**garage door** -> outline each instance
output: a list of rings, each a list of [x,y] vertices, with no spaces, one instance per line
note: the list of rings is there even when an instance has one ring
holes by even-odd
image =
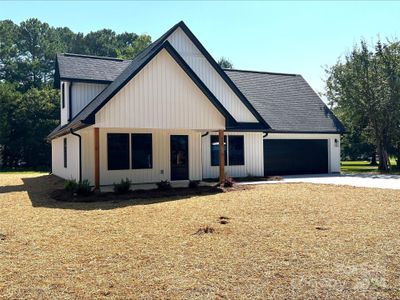
[[[265,175],[283,175],[306,174],[328,173],[328,151],[327,140],[278,140],[264,139],[264,169]]]

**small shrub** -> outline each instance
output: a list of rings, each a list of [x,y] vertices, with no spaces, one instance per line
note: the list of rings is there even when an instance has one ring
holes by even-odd
[[[198,180],[190,180],[188,186],[189,188],[193,189],[197,189],[200,183],[200,181]]]
[[[86,196],[92,193],[92,188],[91,188],[89,180],[86,179],[76,185],[78,186],[77,187],[75,192],[79,195]]]
[[[67,180],[64,187],[66,191],[73,193],[76,192],[78,184],[75,179],[69,179],[71,180]]]
[[[160,190],[168,190],[172,188],[170,182],[167,180],[163,181],[161,181],[157,183],[157,188]]]
[[[233,187],[234,183],[234,181],[232,177],[225,177],[223,185],[225,187]]]
[[[125,194],[129,192],[131,187],[132,182],[127,178],[125,180],[121,179],[120,183],[114,183],[113,186],[114,192],[118,194]]]

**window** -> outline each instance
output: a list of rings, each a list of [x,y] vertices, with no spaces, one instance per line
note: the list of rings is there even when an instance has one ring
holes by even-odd
[[[132,169],[152,169],[152,134],[132,134]]]
[[[215,135],[211,135],[210,137],[211,155],[211,166],[218,166],[219,164],[219,136]],[[225,165],[227,165],[227,140],[225,135],[224,137],[224,153]]]
[[[108,170],[116,170],[129,169],[129,134],[113,134],[109,133],[107,136],[108,163]]]
[[[62,83],[61,88],[61,94],[62,108],[65,108],[65,83]]]
[[[64,138],[63,141],[63,151],[64,153],[63,152],[64,158],[64,168],[67,168],[67,138]]]
[[[228,141],[229,165],[244,165],[244,137],[242,136],[233,136],[233,135],[228,137]]]

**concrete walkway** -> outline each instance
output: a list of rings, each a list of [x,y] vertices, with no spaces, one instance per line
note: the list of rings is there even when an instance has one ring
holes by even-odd
[[[376,188],[391,189],[400,189],[400,175],[366,174],[326,174],[322,175],[309,175],[283,176],[283,180],[279,181],[267,181],[245,182],[239,184],[263,184],[286,183],[300,182],[307,183],[325,184],[344,185],[348,185],[358,187]]]

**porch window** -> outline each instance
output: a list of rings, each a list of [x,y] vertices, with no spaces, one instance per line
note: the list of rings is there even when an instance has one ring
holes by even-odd
[[[63,150],[64,164],[64,168],[67,168],[67,138],[64,138],[63,141]]]
[[[152,169],[152,134],[143,134],[132,134],[132,169]]]
[[[215,135],[211,135],[210,137],[211,155],[211,166],[219,166],[219,137]],[[225,165],[227,165],[227,140],[225,135],[224,137],[224,153]]]
[[[109,133],[107,136],[107,144],[108,166],[108,170],[120,170],[129,169],[129,134],[124,134]]]
[[[244,165],[244,136],[235,136],[233,135],[228,137],[228,145],[229,165]]]
[[[225,161],[225,165],[244,165],[244,136],[240,135],[232,135],[228,136],[224,136],[224,146],[225,156],[224,154]],[[210,135],[211,147],[211,166],[219,166],[219,137],[216,135]]]

